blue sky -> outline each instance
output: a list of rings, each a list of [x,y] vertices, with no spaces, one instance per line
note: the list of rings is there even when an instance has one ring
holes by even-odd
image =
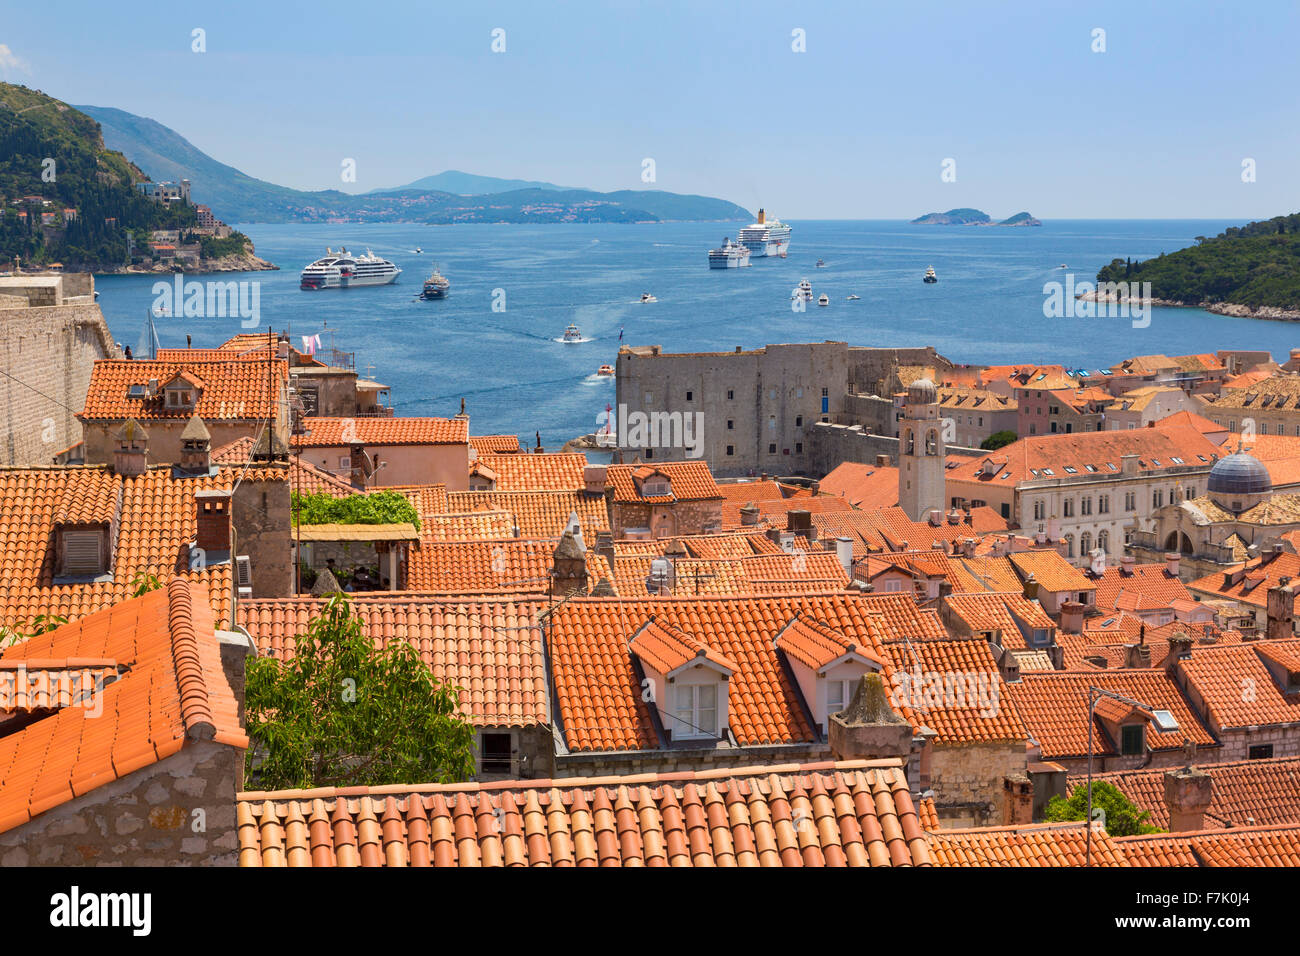
[[[909,218],[928,211],[973,205],[1001,218],[1024,209],[1044,218],[1258,218],[1300,210],[1300,127],[1293,58],[1300,3],[1259,0],[1246,4],[1184,2],[782,3],[777,2],[331,3],[173,3],[149,12],[110,4],[46,2],[8,5],[0,31],[0,68],[5,77],[73,102],[118,107],[168,124],[206,152],[255,176],[292,187],[361,190],[394,186],[447,168],[605,189],[642,188],[642,159],[655,160],[656,188],[718,196],[789,218]],[[356,159],[356,185],[339,180],[344,158]],[[506,52],[493,54],[491,30],[505,29]],[[206,53],[191,52],[194,28],[206,30]],[[1242,161],[1255,160],[1256,182],[1242,183]],[[942,163],[956,160],[956,182],[941,182]],[[1093,52],[1095,28],[1105,29],[1105,53]],[[804,30],[806,52],[792,51],[794,29]]]

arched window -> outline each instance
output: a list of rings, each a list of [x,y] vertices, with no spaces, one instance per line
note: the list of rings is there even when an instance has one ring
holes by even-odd
[[[927,433],[925,452],[927,456],[933,456],[937,455],[937,432],[932,429]]]
[[[904,436],[905,453],[912,456],[915,452],[914,443],[914,435],[911,429],[905,429]]]
[[[1109,536],[1107,531],[1099,531],[1097,538],[1097,546],[1104,552],[1109,555]]]
[[[1086,555],[1091,551],[1092,545],[1092,535],[1088,532],[1083,532],[1080,537],[1080,553]]]
[[[1184,533],[1176,530],[1170,532],[1166,539],[1165,546],[1165,550],[1169,552],[1176,552],[1186,554],[1191,554],[1193,549],[1189,537]]]
[[[1075,542],[1073,534],[1066,534],[1064,537],[1067,544],[1068,551],[1067,552],[1067,557],[1071,559],[1075,557]]]

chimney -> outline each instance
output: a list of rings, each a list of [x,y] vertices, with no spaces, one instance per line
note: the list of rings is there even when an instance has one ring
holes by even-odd
[[[947,519],[948,524],[953,526],[960,525],[962,518],[962,513],[955,507],[948,512]]]
[[[899,757],[908,758],[912,743],[912,730],[910,725],[889,706],[889,694],[880,674],[870,671],[862,677],[851,701],[845,710],[828,715],[828,734],[833,760],[848,760]]]
[[[203,421],[197,413],[192,415],[181,435],[181,457],[178,470],[183,474],[192,476],[207,475],[211,472],[210,449],[210,434]]]
[[[603,494],[606,486],[607,470],[607,465],[589,465],[584,467],[584,489],[588,494],[599,495]]]
[[[196,547],[205,553],[228,552],[232,549],[231,530],[231,492],[227,490],[202,490],[195,493],[197,520]]]
[[[835,551],[838,559],[851,581],[853,572],[852,540],[848,537],[844,536],[839,536],[834,540]]]
[[[811,516],[810,512],[803,510],[792,510],[787,513],[787,530],[800,535],[810,536],[812,527]]]
[[[1015,826],[1032,823],[1034,795],[1033,785],[1027,774],[1020,772],[1015,772],[1004,777],[1002,825],[1007,826]]]
[[[1178,553],[1169,552],[1164,555],[1167,575],[1175,579],[1179,577],[1180,557]]]
[[[1121,560],[1121,575],[1130,577],[1134,574],[1135,560],[1134,556],[1130,554],[1124,554]]]
[[[1174,833],[1197,831],[1204,828],[1204,815],[1213,800],[1213,784],[1211,776],[1204,771],[1190,766],[1168,771],[1164,774],[1164,799],[1170,819],[1169,832]]]
[[[1294,609],[1295,597],[1293,585],[1285,579],[1278,585],[1269,589],[1267,593],[1266,607],[1267,619],[1264,637],[1269,640],[1280,640],[1294,637]]]
[[[742,527],[756,527],[759,521],[759,510],[755,504],[751,502],[740,509],[740,518]]]
[[[1027,575],[1023,585],[1023,595],[1026,600],[1034,600],[1038,599],[1040,591],[1040,586],[1032,572]]]
[[[930,525],[936,527],[941,526],[943,522],[943,512],[939,509],[933,509],[928,514],[928,520]]]
[[[596,536],[596,542],[595,549],[597,553],[605,557],[608,561],[611,568],[614,566],[615,551],[613,533],[611,530],[598,530]]]
[[[553,554],[553,566],[551,576],[550,595],[555,596],[565,596],[575,592],[586,593],[588,588],[587,575],[586,547],[582,540],[581,530],[571,527],[566,529]]]
[[[1132,668],[1151,668],[1151,647],[1143,642],[1135,644],[1125,645],[1125,667]]]
[[[1121,457],[1121,472],[1124,474],[1136,474],[1138,470],[1139,455],[1135,454],[1126,454]]]
[[[891,464],[891,456],[887,454],[878,454],[876,457],[876,467],[889,467]]]
[[[976,538],[968,537],[961,540],[961,549],[962,555],[966,558],[975,558],[978,543]]]
[[[1065,601],[1060,607],[1060,628],[1063,633],[1072,634],[1078,634],[1082,633],[1085,605],[1076,601]]]
[[[277,358],[281,360],[288,360],[290,356],[290,348],[288,338],[279,338],[277,345]]]
[[[147,471],[148,434],[136,419],[127,419],[114,435],[114,472],[121,477],[139,476]]]
[[[1178,660],[1190,656],[1193,640],[1191,636],[1181,631],[1174,634],[1168,638],[1168,654],[1164,662],[1166,670],[1172,674],[1175,670]]]

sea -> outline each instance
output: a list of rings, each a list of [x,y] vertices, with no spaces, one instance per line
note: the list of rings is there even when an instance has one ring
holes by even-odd
[[[303,337],[320,335],[323,345],[354,353],[358,372],[388,386],[396,415],[452,416],[465,404],[473,434],[512,433],[556,451],[568,439],[595,431],[615,398],[614,380],[596,375],[601,364],[614,365],[620,345],[660,345],[665,352],[748,349],[768,344],[833,340],[872,346],[930,346],[959,363],[1058,363],[1073,368],[1101,369],[1133,355],[1211,352],[1224,348],[1266,349],[1282,362],[1300,337],[1292,323],[1220,316],[1197,309],[1153,308],[1145,319],[1045,315],[1052,283],[1093,281],[1099,268],[1115,258],[1144,258],[1175,251],[1236,222],[1202,220],[1048,220],[1040,227],[921,226],[899,221],[795,221],[788,257],[754,259],[748,269],[710,270],[706,252],[744,224],[704,223],[515,225],[323,224],[238,225],[279,271],[185,277],[192,280],[258,282],[258,321],[236,317],[165,317],[154,320],[163,347],[211,347],[248,328],[286,330],[301,349]],[[395,285],[307,292],[298,289],[301,269],[332,246],[389,257],[403,270]],[[115,339],[137,348],[161,277],[105,276],[97,278],[99,301]],[[417,295],[434,262],[452,284],[447,299],[423,302]],[[802,277],[810,280],[815,297],[826,293],[830,304],[793,311],[790,293]],[[563,342],[564,329],[572,322],[581,332],[581,342]],[[923,284],[926,267],[934,266],[939,282]],[[658,301],[641,304],[646,291]]]

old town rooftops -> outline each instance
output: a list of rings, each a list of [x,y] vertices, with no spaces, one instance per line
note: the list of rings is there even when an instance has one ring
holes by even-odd
[[[241,421],[264,420],[276,416],[288,377],[288,364],[282,360],[266,361],[173,362],[104,359],[94,362],[83,410],[77,416],[84,421],[98,420],[117,421],[133,418],[145,422],[168,420],[186,421],[196,413],[207,421],[237,420]]]
[[[468,445],[468,420],[461,418],[412,417],[362,417],[352,418],[304,417],[301,422],[306,434],[294,434],[291,439],[295,447],[345,447],[355,444],[380,446],[457,444]]]
[[[706,462],[700,461],[686,461],[644,465],[609,465],[606,472],[606,484],[613,487],[613,499],[616,503],[657,504],[686,500],[723,500]]]

